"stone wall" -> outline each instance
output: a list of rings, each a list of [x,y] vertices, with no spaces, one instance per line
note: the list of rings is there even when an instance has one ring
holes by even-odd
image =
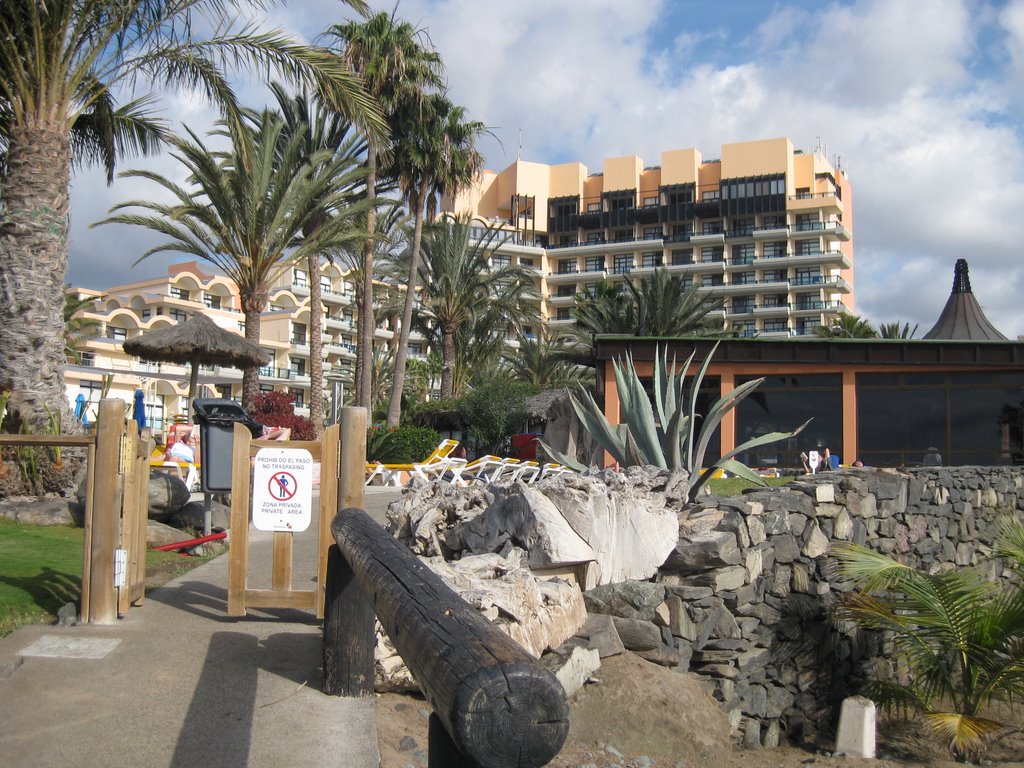
[[[826,614],[837,593],[847,587],[835,577],[834,562],[828,555],[832,541],[850,541],[865,545],[911,565],[933,571],[963,565],[984,564],[993,579],[1002,576],[999,565],[989,558],[1001,520],[1024,509],[1024,472],[1014,467],[957,467],[893,471],[850,469],[804,477],[782,489],[758,490],[736,498],[707,497],[680,512],[680,539],[652,585],[660,595],[645,595],[648,606],[663,596],[662,612],[650,622],[659,625],[663,647],[647,651],[651,660],[678,658],[678,666],[708,678],[733,727],[747,746],[774,745],[784,733],[798,737],[830,726],[837,703],[881,660],[876,638],[838,633]],[[630,613],[607,607],[616,601],[594,590],[585,595],[591,613]],[[636,615],[619,618],[638,622]]]

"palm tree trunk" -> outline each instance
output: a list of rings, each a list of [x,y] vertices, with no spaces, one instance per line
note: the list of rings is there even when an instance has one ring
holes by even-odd
[[[455,352],[455,328],[442,327],[442,356],[443,364],[440,395],[443,398],[454,396]]]
[[[359,372],[357,376],[359,383],[357,404],[372,411],[372,376],[371,372],[373,344],[375,328],[373,306],[373,272],[374,238],[376,227],[376,208],[370,207],[367,212],[367,229],[368,237],[364,247],[363,272],[363,288],[359,312],[359,338],[357,368]],[[366,190],[368,197],[373,199],[376,195],[377,143],[371,136],[368,140]]]
[[[0,228],[0,294],[0,389],[10,391],[4,430],[19,431],[24,423],[26,431],[39,432],[50,426],[50,414],[60,418],[63,432],[81,431],[68,404],[62,370],[65,361],[63,331],[63,287],[67,269],[68,191],[71,156],[67,126],[58,121],[39,121],[27,125],[18,123],[10,126],[6,176],[0,189],[4,217]]]
[[[242,308],[245,319],[245,339],[259,347],[260,341],[260,333],[261,315],[266,306],[267,301],[265,292],[262,297],[256,296],[241,297]],[[251,409],[255,398],[259,393],[259,366],[254,366],[243,369],[242,394],[242,406],[247,410]],[[270,365],[275,365],[277,361],[272,361]]]
[[[410,196],[410,208],[415,204],[414,227],[409,271],[399,337],[398,347],[395,353],[394,375],[387,417],[387,427],[398,427],[401,417],[401,399],[404,388],[407,359],[420,257],[423,222],[422,206],[421,202],[426,191],[425,182],[418,193]]]
[[[324,417],[323,352],[322,332],[323,318],[322,291],[320,281],[320,255],[310,254],[307,259],[307,278],[309,282],[310,298],[309,330],[310,338],[310,396],[309,401],[310,417],[313,427],[314,440],[318,441],[322,438]]]

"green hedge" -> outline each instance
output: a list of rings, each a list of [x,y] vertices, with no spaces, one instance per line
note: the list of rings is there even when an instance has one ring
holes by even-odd
[[[441,440],[439,433],[434,428],[404,425],[390,430],[382,425],[375,425],[367,431],[367,460],[385,463],[411,463],[422,461],[437,447]]]

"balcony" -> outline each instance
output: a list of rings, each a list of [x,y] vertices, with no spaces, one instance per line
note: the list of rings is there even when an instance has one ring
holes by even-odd
[[[849,310],[839,301],[799,300],[794,304],[793,309],[794,314],[803,315],[810,313],[835,312],[845,312]]]
[[[725,232],[717,232],[719,233],[697,234],[690,235],[690,242],[695,246],[725,244]]]
[[[663,237],[663,246],[670,249],[682,247],[691,243],[692,235],[691,233],[680,233]]]
[[[568,295],[550,295],[547,300],[550,305],[556,307],[574,306],[576,293],[573,293]]]
[[[820,265],[848,269],[853,265],[848,255],[836,250],[814,250],[816,251],[798,253],[794,252],[786,252],[781,255],[763,256],[755,258],[753,266],[766,269],[775,269],[787,267],[800,267]]]
[[[308,296],[310,292],[309,284],[306,282],[293,282],[288,288],[295,296]]]
[[[336,291],[324,289],[322,292],[322,299],[325,303],[337,305],[346,305],[351,304],[355,296],[354,291]]]
[[[731,230],[727,230],[725,234],[727,240],[753,239],[754,227],[744,227]]]
[[[752,232],[752,236],[755,241],[776,240],[786,239],[789,235],[789,227],[784,225],[782,226],[775,226],[763,228],[754,228]]]
[[[791,313],[789,303],[784,303],[762,304],[757,305],[754,309],[755,316],[778,317],[788,317]]]
[[[843,202],[833,191],[822,193],[803,193],[791,196],[787,200],[787,210],[801,212],[819,210],[824,210],[830,212],[841,213],[845,210]]]

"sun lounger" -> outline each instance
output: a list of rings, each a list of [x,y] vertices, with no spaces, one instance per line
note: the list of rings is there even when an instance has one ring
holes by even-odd
[[[169,469],[173,471],[176,476],[184,482],[190,492],[197,492],[200,488],[201,484],[200,467],[199,463],[180,462],[150,458],[150,466],[152,469],[165,470]]]
[[[511,460],[492,455],[486,455],[469,462],[461,467],[457,466],[450,468],[450,481],[452,485],[467,485],[473,482],[492,483],[514,463],[518,464],[517,460]]]
[[[451,453],[458,445],[458,441],[450,439],[444,439],[422,462],[399,464],[368,463],[365,485],[369,486],[379,477],[383,485],[401,486],[403,473],[415,474],[426,479],[433,479],[432,475],[440,476],[454,461],[464,461],[449,458]]]

